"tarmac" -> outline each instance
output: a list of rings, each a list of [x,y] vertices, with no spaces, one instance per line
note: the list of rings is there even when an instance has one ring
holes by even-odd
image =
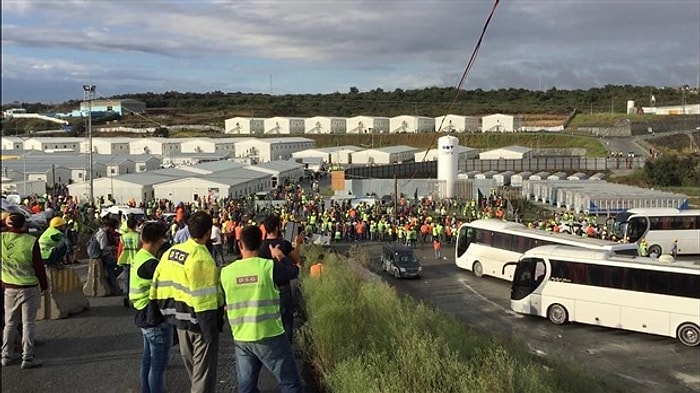
[[[32,393],[75,392],[125,393],[140,392],[140,368],[143,345],[143,338],[133,319],[134,311],[123,306],[123,296],[97,298],[89,297],[90,309],[61,320],[36,321],[37,337],[42,342],[36,349],[36,356],[44,362],[41,368],[22,370],[18,364],[2,367],[1,376],[2,392]],[[216,392],[237,392],[233,339],[230,330],[227,325],[220,336]],[[166,386],[169,393],[189,392],[190,383],[177,346],[173,346],[170,352],[169,365],[166,372]],[[273,376],[263,368],[258,385],[261,392],[278,392],[277,383]],[[309,376],[309,369],[297,356],[297,365],[301,373],[305,392],[318,392],[315,383]],[[87,262],[67,267],[76,270],[84,283],[87,270]]]

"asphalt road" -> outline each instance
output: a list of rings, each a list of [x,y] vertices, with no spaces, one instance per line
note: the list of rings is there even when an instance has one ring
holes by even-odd
[[[509,283],[494,278],[477,278],[469,272],[461,270],[454,265],[453,249],[445,247],[442,254],[448,259],[435,260],[431,247],[427,245],[424,251],[416,250],[424,266],[424,274],[421,280],[396,280],[384,274],[385,280],[402,292],[461,318],[466,324],[483,332],[494,333],[506,339],[514,339],[526,344],[532,352],[545,357],[556,357],[570,360],[581,365],[587,372],[625,387],[625,391],[674,393],[700,392],[700,349],[690,348],[671,338],[579,324],[557,326],[542,318],[516,314],[510,310]],[[381,243],[366,243],[362,245],[374,260],[379,260],[381,252]],[[338,251],[347,252],[347,246],[340,246]]]

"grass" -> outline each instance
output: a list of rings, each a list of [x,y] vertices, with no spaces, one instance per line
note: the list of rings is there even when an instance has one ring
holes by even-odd
[[[600,113],[592,114],[578,113],[569,124],[567,129],[571,129],[574,130],[580,127],[612,127],[626,125],[625,120],[638,121],[650,121],[657,120],[658,122],[659,117],[655,115],[631,115],[619,113]]]
[[[540,359],[529,353],[522,344],[503,342],[496,338],[474,331],[452,316],[409,298],[399,296],[393,288],[381,281],[365,281],[355,274],[344,258],[329,254],[324,257],[324,271],[321,279],[311,279],[304,273],[302,280],[308,319],[299,334],[301,345],[322,380],[322,385],[330,392],[356,393],[375,392],[585,392],[610,392],[611,387],[592,377],[570,362]],[[322,251],[317,248],[304,248],[308,260],[316,260]],[[366,253],[361,253],[357,262],[368,263]]]

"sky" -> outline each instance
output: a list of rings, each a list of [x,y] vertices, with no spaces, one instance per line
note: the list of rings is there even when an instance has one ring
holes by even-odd
[[[384,91],[457,86],[494,2],[490,0],[344,0],[299,2],[279,0],[223,1],[189,0],[48,0],[38,1],[2,0],[2,104],[15,101],[54,103],[83,99],[83,84],[95,84],[97,97],[146,92],[230,92],[292,94],[347,92],[353,86],[364,92],[381,87]],[[592,88],[607,85],[696,86],[700,73],[700,1],[696,0],[552,0],[502,0],[497,7],[475,63],[462,87],[468,89],[526,88],[531,90]]]

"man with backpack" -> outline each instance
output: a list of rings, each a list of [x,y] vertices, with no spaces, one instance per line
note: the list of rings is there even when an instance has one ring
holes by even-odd
[[[109,284],[112,295],[121,295],[123,294],[117,283],[117,276],[122,272],[122,267],[117,264],[117,257],[116,253],[119,242],[119,234],[115,231],[119,224],[117,220],[108,216],[103,219],[101,227],[94,235],[95,240],[99,246],[100,252],[99,258],[101,261],[106,273],[108,285]]]

